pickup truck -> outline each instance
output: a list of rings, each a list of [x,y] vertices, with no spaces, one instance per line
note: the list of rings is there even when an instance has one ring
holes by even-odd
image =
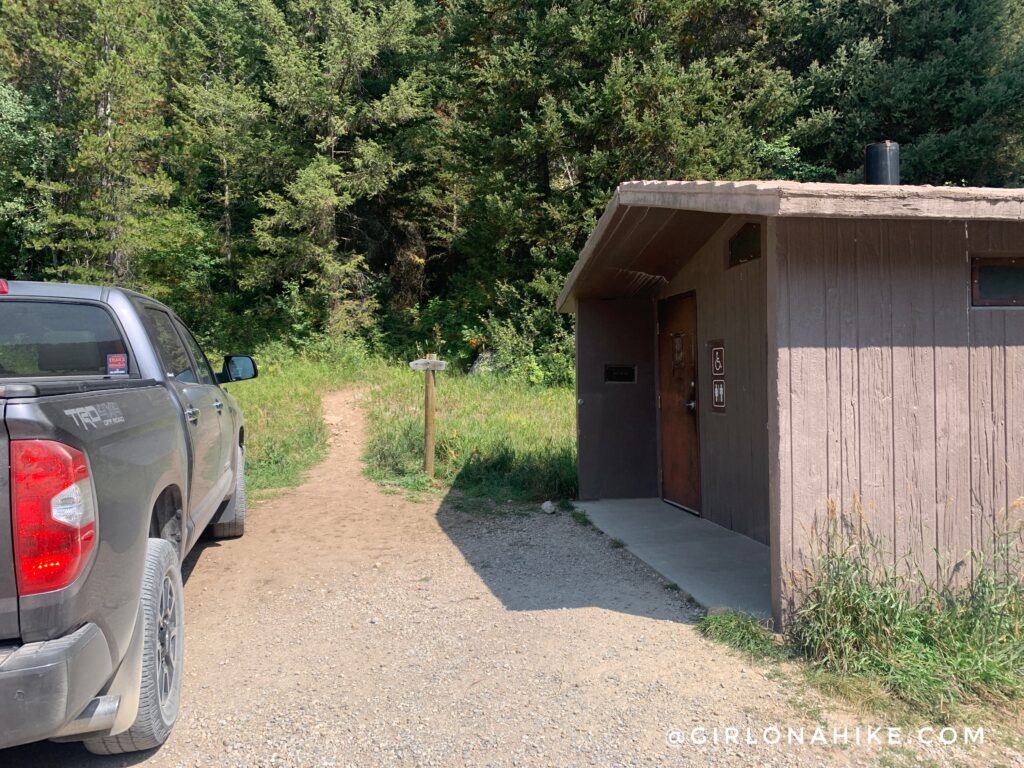
[[[0,748],[46,739],[82,742],[93,753],[112,754],[155,748],[167,739],[179,712],[184,642],[182,560],[206,530],[216,538],[243,535],[246,506],[244,477],[245,433],[241,411],[222,384],[256,377],[256,364],[250,356],[228,356],[216,374],[193,335],[170,309],[142,295],[118,288],[0,280],[0,527]]]

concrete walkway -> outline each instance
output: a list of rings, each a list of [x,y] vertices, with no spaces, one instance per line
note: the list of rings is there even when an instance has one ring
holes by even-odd
[[[658,499],[623,499],[585,502],[577,502],[577,508],[585,510],[593,524],[610,537],[622,540],[628,549],[704,607],[733,609],[767,620],[771,615],[770,580],[770,552],[769,547],[677,508]]]

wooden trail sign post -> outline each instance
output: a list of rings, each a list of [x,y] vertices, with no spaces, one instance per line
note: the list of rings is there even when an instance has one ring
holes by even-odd
[[[424,472],[430,478],[434,478],[434,462],[436,431],[435,424],[435,372],[445,370],[447,362],[437,359],[436,355],[428,355],[424,358],[415,360],[409,363],[411,369],[415,371],[423,371],[425,375],[424,418]]]

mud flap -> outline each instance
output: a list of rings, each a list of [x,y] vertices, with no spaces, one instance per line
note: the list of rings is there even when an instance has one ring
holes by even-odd
[[[108,735],[116,735],[130,728],[137,718],[142,678],[142,665],[144,641],[143,618],[141,603],[129,647],[114,677],[104,693],[106,695],[115,695],[120,697],[120,705],[114,723]]]

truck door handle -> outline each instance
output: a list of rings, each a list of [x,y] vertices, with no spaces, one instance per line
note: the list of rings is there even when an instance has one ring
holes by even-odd
[[[219,401],[214,401],[213,405],[215,409],[218,413],[222,413],[224,405],[223,402]]]
[[[199,417],[200,413],[200,409],[191,406],[185,410],[186,419],[193,424],[197,424]]]

